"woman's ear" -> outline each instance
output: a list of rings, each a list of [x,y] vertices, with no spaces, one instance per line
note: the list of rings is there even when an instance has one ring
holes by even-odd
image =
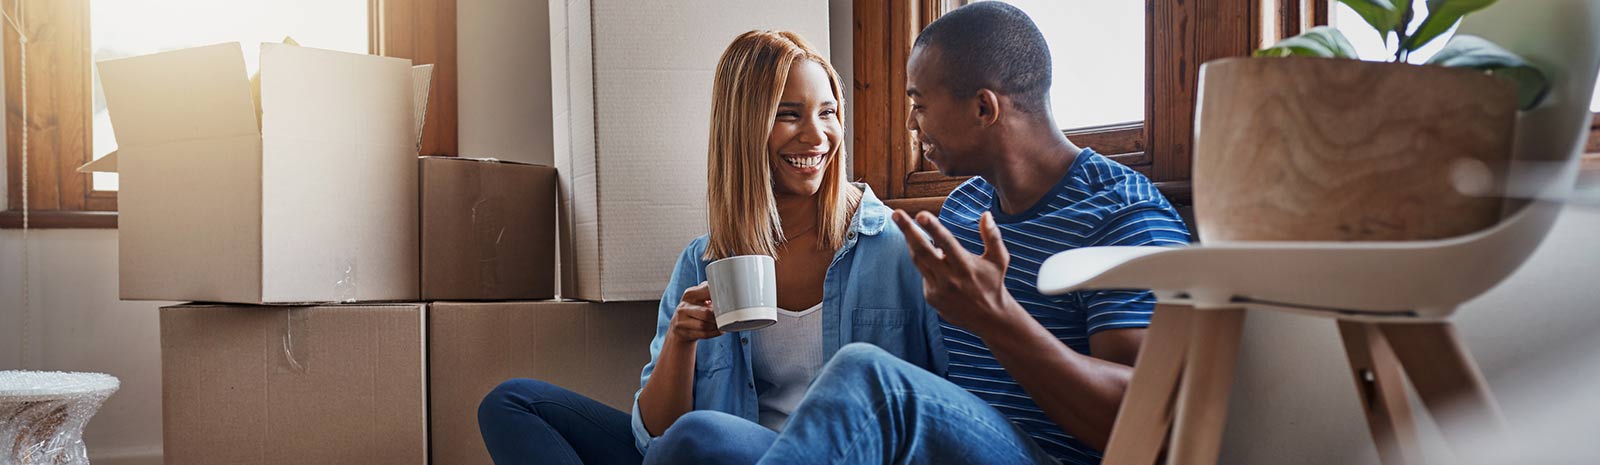
[[[977,110],[977,115],[980,120],[982,126],[987,127],[992,126],[998,122],[1002,109],[999,95],[989,89],[981,88],[976,92]]]

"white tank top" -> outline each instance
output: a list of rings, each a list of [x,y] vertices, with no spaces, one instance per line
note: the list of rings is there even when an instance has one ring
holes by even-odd
[[[758,399],[760,425],[776,431],[781,431],[788,418],[803,398],[808,387],[822,367],[822,321],[820,304],[799,312],[779,309],[776,323],[760,330],[752,338],[752,362]]]

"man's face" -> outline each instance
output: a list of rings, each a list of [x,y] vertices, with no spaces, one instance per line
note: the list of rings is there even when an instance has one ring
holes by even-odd
[[[983,122],[979,117],[979,101],[975,95],[954,95],[946,84],[946,74],[952,71],[940,61],[939,50],[927,47],[916,47],[907,62],[907,93],[912,105],[911,113],[906,125],[923,149],[924,157],[933,163],[942,174],[949,176],[964,176],[979,175],[987,171],[984,167],[989,157],[982,149]]]

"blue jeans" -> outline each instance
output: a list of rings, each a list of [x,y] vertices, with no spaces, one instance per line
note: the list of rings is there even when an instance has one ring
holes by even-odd
[[[514,379],[502,383],[487,395],[479,406],[478,419],[483,440],[494,462],[499,465],[518,464],[609,465],[615,464],[638,465],[643,459],[634,445],[629,414],[560,387],[540,381],[525,379]]]
[[[756,423],[731,414],[709,410],[696,410],[681,416],[659,437],[652,442],[645,456],[644,464],[651,465],[694,464],[740,464],[745,465],[755,463],[777,438],[779,434]]]
[[[763,465],[808,464],[913,464],[936,463],[994,464],[1053,464],[1057,463],[997,410],[959,386],[871,345],[856,343],[841,348],[823,369],[777,439],[759,463]]]
[[[754,463],[776,438],[777,433],[737,416],[715,411],[694,411],[682,416],[651,444],[649,457],[641,457],[633,441],[629,414],[555,385],[531,379],[514,379],[502,383],[482,400],[478,413],[480,431],[489,452],[496,465],[531,464],[595,465],[655,463]]]

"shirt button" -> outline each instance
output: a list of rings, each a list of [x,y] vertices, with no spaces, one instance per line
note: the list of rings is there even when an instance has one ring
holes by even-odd
[[[747,383],[747,387],[754,389],[753,388],[753,383]]]
[[[854,231],[850,231],[852,232],[847,233],[847,240],[853,240],[856,238],[856,234]]]
[[[746,338],[741,338],[741,344],[748,344],[748,339]]]

